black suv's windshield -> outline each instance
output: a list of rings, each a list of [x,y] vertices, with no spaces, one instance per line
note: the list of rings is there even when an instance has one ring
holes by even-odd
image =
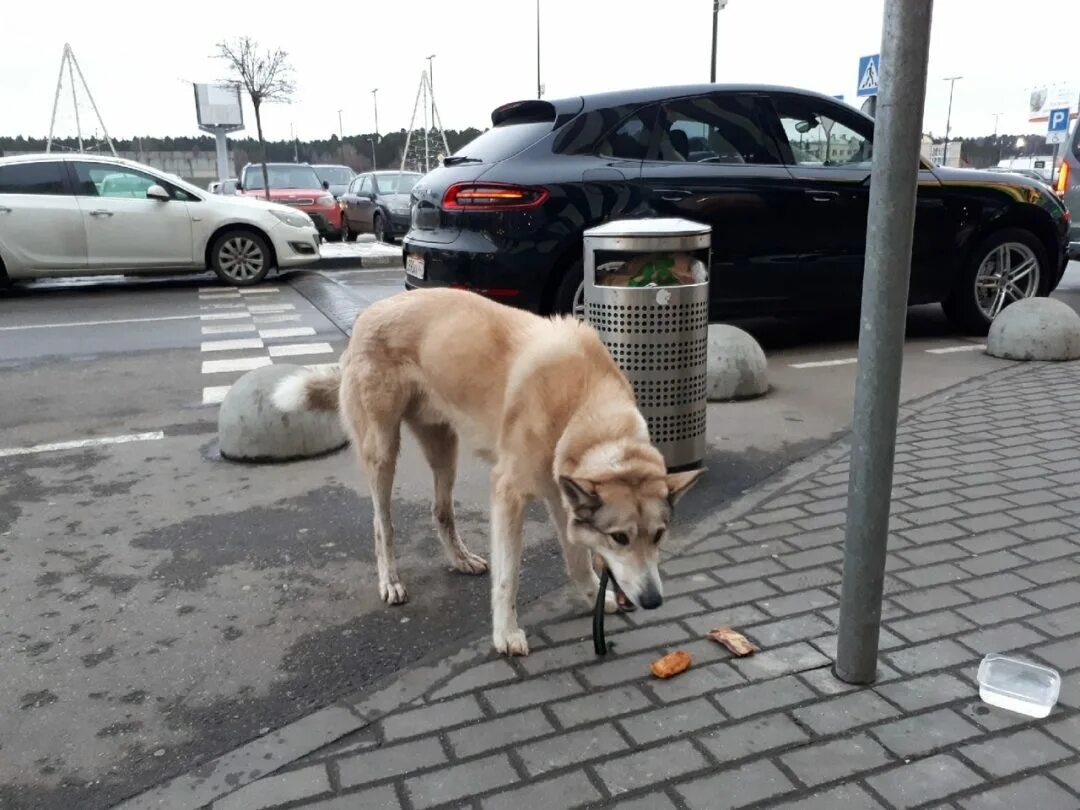
[[[317,189],[321,188],[322,183],[315,171],[310,166],[290,165],[267,165],[270,189]],[[262,167],[259,163],[251,166],[246,167],[243,182],[244,190],[264,189]]]

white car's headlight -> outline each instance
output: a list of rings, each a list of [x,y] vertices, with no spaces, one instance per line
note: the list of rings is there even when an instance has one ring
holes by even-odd
[[[407,204],[403,206],[391,206],[390,209],[393,214],[401,215],[406,216],[410,214],[410,208]]]
[[[305,213],[297,211],[285,211],[271,210],[270,213],[283,223],[293,227],[305,227],[313,225],[311,218]]]
[[[325,195],[317,198],[317,204],[321,206],[333,206],[336,202],[335,198],[331,195]]]

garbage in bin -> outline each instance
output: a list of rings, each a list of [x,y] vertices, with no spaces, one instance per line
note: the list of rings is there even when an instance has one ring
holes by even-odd
[[[596,284],[601,286],[643,288],[648,287],[675,286],[704,283],[708,281],[708,270],[702,261],[687,253],[657,254],[638,255],[624,261],[609,261],[596,268]]]

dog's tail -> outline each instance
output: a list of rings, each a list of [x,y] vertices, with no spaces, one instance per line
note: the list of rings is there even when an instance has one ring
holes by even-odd
[[[306,368],[284,378],[277,385],[271,395],[271,401],[276,408],[286,413],[312,410],[317,411],[338,411],[340,397],[339,392],[342,375],[340,365],[330,364],[316,368]]]

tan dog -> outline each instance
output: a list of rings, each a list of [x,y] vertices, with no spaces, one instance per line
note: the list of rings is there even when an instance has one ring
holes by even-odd
[[[377,303],[359,314],[338,370],[295,374],[282,382],[274,393],[275,405],[285,411],[338,409],[371,485],[380,595],[390,604],[404,603],[408,596],[397,572],[389,507],[403,421],[414,433],[435,475],[433,514],[439,539],[452,566],[465,573],[483,574],[488,564],[467,548],[456,531],[452,495],[459,439],[493,463],[491,518],[493,641],[499,653],[526,656],[528,643],[517,622],[516,598],[522,553],[524,512],[531,499],[543,499],[557,531],[570,578],[588,605],[595,600],[600,582],[591,564],[593,551],[601,556],[630,601],[648,610],[662,604],[657,548],[668,526],[673,505],[704,472],[700,470],[668,475],[661,454],[652,445],[629,384],[592,328],[568,318],[545,319],[460,290],[434,289],[406,292]],[[608,609],[615,609],[614,599],[608,594]]]

